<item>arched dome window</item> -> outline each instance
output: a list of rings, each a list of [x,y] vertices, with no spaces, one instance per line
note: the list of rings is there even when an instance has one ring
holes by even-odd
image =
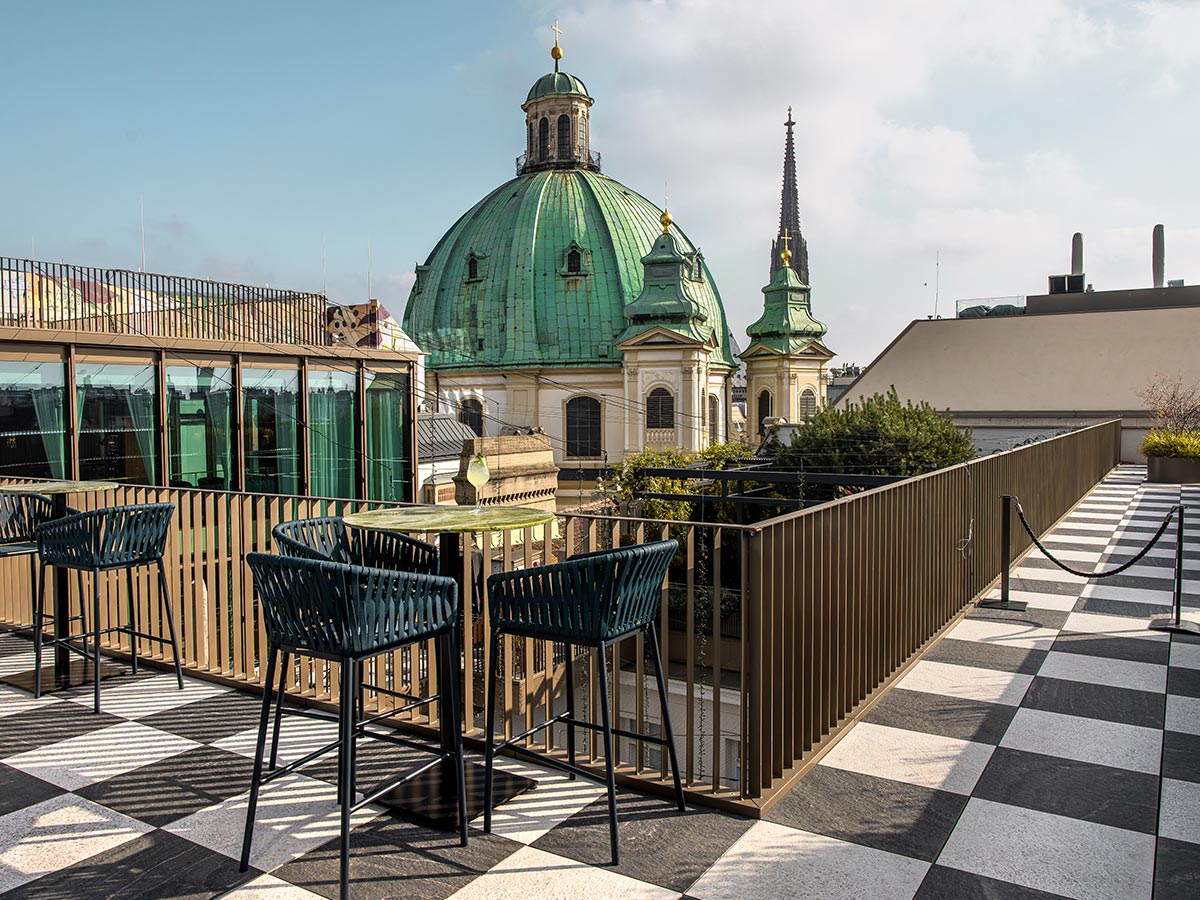
[[[697,255],[694,261],[693,273],[692,277],[696,280],[702,280],[703,273],[702,264],[702,260],[698,254]]]
[[[571,249],[568,254],[567,259],[567,272],[571,274],[577,274],[581,272],[581,265],[582,261],[579,249]]]
[[[475,398],[467,398],[461,402],[458,415],[458,420],[469,427],[480,437],[484,437],[483,412],[482,402]]]
[[[476,257],[472,256],[468,258],[468,263],[467,267],[468,271],[468,279],[473,280],[479,278],[478,260]]]
[[[531,159],[534,152],[534,137],[533,122],[530,118],[527,122],[527,151]]]
[[[566,403],[566,457],[598,457],[602,455],[601,432],[601,404],[597,399],[590,397],[574,397]]]
[[[539,123],[538,162],[545,161],[549,158],[550,154],[549,121],[547,117],[542,117]]]
[[[716,444],[720,438],[720,405],[718,397],[714,394],[709,394],[707,406],[708,412],[708,426],[710,443]]]
[[[557,118],[557,159],[570,159],[573,155],[571,145],[571,121],[569,115],[563,114]]]
[[[666,388],[658,387],[649,393],[646,403],[646,429],[673,429],[675,425],[674,397]]]
[[[799,410],[802,416],[807,417],[814,415],[817,409],[817,400],[816,395],[811,388],[805,388],[801,394],[799,405]]]
[[[760,392],[758,399],[758,410],[759,432],[761,435],[765,430],[765,420],[771,416],[772,397],[769,391],[765,390]]]

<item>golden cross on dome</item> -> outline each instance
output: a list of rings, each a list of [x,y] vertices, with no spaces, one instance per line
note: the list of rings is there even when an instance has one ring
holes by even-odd
[[[790,266],[791,251],[789,247],[790,239],[790,234],[788,229],[785,229],[782,239],[785,247],[781,253],[781,258],[785,266]]]
[[[563,55],[563,51],[559,45],[559,37],[562,32],[558,24],[558,19],[556,18],[552,27],[555,34],[555,44],[551,51],[551,55],[555,62],[555,72],[558,73],[558,64]]]
[[[555,44],[557,45],[559,42],[559,38],[562,32],[560,28],[558,23],[558,19],[556,18],[552,27],[552,31],[554,31],[555,35]]]

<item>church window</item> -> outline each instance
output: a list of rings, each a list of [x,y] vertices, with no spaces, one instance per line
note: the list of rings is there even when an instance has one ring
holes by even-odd
[[[692,277],[696,280],[702,280],[702,261],[698,253],[694,259]]]
[[[557,124],[557,159],[570,159],[573,155],[571,145],[571,127],[570,116],[563,114],[558,117]]]
[[[484,437],[483,412],[482,402],[474,398],[467,398],[462,401],[459,411],[458,420],[472,429],[477,436]]]
[[[566,403],[566,456],[571,457],[598,457],[602,455],[601,434],[601,403],[592,397],[575,397]]]
[[[531,159],[534,152],[534,141],[533,122],[530,118],[527,122],[527,151]]]
[[[571,249],[568,254],[567,259],[567,272],[573,274],[577,274],[581,272],[581,255],[578,249]]]
[[[758,401],[758,409],[759,431],[761,435],[765,430],[765,421],[772,416],[771,407],[771,395],[769,391],[764,390],[759,394]]]
[[[658,387],[649,393],[646,403],[646,429],[673,429],[675,425],[674,397],[666,388]]]
[[[546,161],[550,156],[549,123],[547,117],[542,117],[539,124],[538,161]]]
[[[707,407],[708,409],[708,427],[710,443],[714,444],[718,442],[720,438],[720,406],[718,398],[715,394],[709,394]]]
[[[472,256],[468,258],[468,279],[473,280],[479,278],[478,261],[476,257]]]
[[[816,413],[817,405],[817,399],[814,391],[810,388],[805,388],[800,397],[799,410],[802,416],[809,417]]]

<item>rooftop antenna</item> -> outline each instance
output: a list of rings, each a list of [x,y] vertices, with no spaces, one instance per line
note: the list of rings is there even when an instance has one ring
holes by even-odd
[[[139,193],[139,216],[141,239],[141,267],[139,271],[145,273],[145,240],[144,217],[144,211],[143,196]]]
[[[935,251],[935,293],[934,318],[936,321],[940,290],[940,250]]]
[[[326,243],[325,235],[323,233],[322,238],[322,296],[328,298],[327,285],[327,266]]]
[[[371,247],[370,240],[368,237],[367,242],[367,296],[368,302],[371,298],[372,289],[371,284]]]

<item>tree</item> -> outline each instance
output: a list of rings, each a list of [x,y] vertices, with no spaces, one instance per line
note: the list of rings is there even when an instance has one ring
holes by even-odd
[[[701,492],[695,479],[682,480],[659,476],[641,475],[643,468],[685,468],[704,462],[709,469],[721,469],[739,464],[753,455],[745,444],[732,442],[723,444],[714,444],[697,453],[677,449],[661,451],[648,450],[625,459],[616,471],[614,480],[617,493],[622,503],[628,506],[634,503],[637,494],[651,493],[666,494],[695,494]],[[690,501],[647,498],[638,501],[641,505],[640,516],[655,520],[689,521],[692,517],[694,504]],[[703,478],[702,471],[697,471],[698,478]]]
[[[1173,378],[1160,373],[1139,395],[1158,420],[1156,428],[1172,432],[1183,432],[1200,430],[1200,383],[1184,384],[1182,374],[1178,373]]]
[[[789,446],[768,442],[762,454],[772,456],[776,466],[805,471],[871,475],[912,476],[967,461],[976,455],[970,429],[960,430],[949,417],[925,403],[900,402],[894,387],[886,394],[878,394],[844,407],[824,407],[798,429]],[[808,486],[806,496],[813,500],[831,499],[840,493],[837,489]]]

